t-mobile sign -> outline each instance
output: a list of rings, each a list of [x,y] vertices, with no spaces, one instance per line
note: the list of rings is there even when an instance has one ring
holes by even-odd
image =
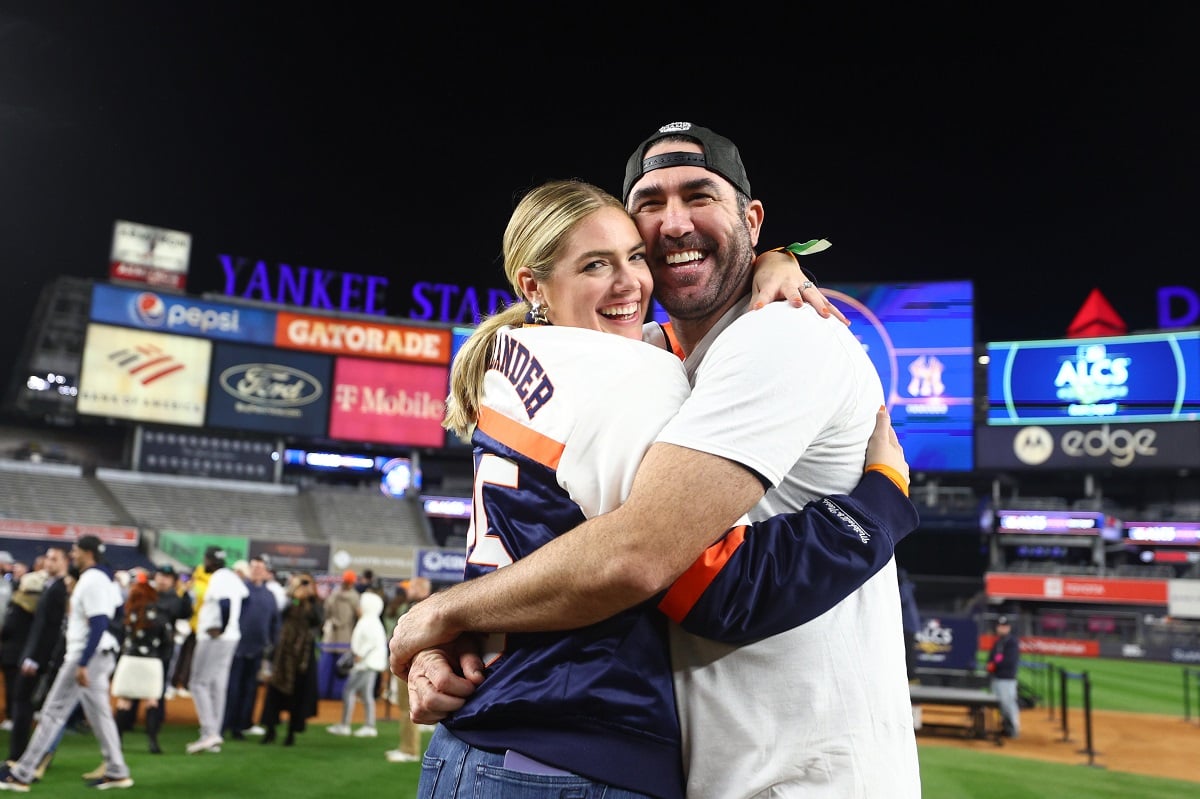
[[[447,384],[447,367],[341,357],[336,361],[333,385],[333,398],[330,414],[329,436],[340,440],[418,446],[441,447],[445,438],[441,423],[445,410],[444,402]]]

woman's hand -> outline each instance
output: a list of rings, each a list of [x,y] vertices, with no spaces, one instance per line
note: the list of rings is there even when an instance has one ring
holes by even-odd
[[[866,463],[886,466],[902,476],[908,485],[910,481],[910,470],[903,451],[891,422],[890,415],[885,407],[881,406],[877,412],[875,428],[867,443]]]
[[[801,307],[809,302],[823,318],[834,316],[848,326],[850,322],[841,311],[829,301],[816,285],[809,281],[799,266],[795,256],[788,252],[773,250],[761,254],[755,259],[751,301],[751,308],[757,310],[769,302],[787,301],[794,307]]]

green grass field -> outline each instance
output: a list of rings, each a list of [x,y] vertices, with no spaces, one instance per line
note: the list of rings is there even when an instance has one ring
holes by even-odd
[[[227,742],[219,754],[185,755],[184,746],[196,737],[195,725],[167,725],[161,738],[166,754],[149,755],[141,729],[127,735],[124,749],[138,790],[191,799],[254,797],[261,799],[372,795],[398,799],[414,798],[420,769],[417,763],[392,764],[383,755],[397,744],[398,722],[381,720],[379,738],[365,739],[329,735],[324,724],[311,724],[293,747],[260,744],[258,738]],[[1200,794],[1198,783],[1132,775],[1084,765],[1060,765],[950,747],[922,746],[920,757],[925,799],[1022,799],[1026,797],[1193,799]],[[1049,660],[1070,673],[1089,672],[1094,708],[1157,713],[1182,717],[1182,667],[1166,664],[1055,657]],[[45,780],[33,786],[32,793],[56,797],[87,794],[81,775],[101,762],[97,745],[91,734],[66,735]],[[0,746],[7,748],[8,734],[0,731]],[[1072,707],[1078,707],[1079,697],[1068,693]]]
[[[396,745],[397,722],[382,722],[378,739],[362,739],[328,735],[324,725],[311,725],[292,748],[282,747],[279,742],[264,747],[255,737],[243,742],[227,742],[219,754],[185,755],[184,746],[196,737],[195,726],[167,725],[161,738],[166,753],[152,756],[146,752],[144,735],[137,730],[127,736],[125,751],[136,784],[132,790],[191,799],[242,797],[303,799],[342,796],[385,796],[389,799],[415,798],[420,766],[416,763],[391,764],[383,753]],[[1194,799],[1200,790],[1196,783],[1137,776],[1076,765],[1057,765],[948,747],[925,746],[920,751],[924,799],[1017,799],[1052,796],[1127,799]],[[100,764],[97,742],[89,735],[66,735],[45,780],[33,786],[32,793],[56,797],[88,794],[80,775]]]
[[[1182,716],[1184,711],[1183,694],[1183,665],[1129,660],[1064,657],[1025,657],[1022,664],[1050,663],[1071,675],[1087,674],[1091,687],[1092,709],[1136,712]],[[1067,683],[1069,707],[1081,708],[1083,699],[1083,679],[1069,676]],[[1047,672],[1026,666],[1020,676],[1022,683],[1042,691]],[[1196,718],[1199,702],[1196,680],[1190,680],[1191,716]],[[1060,686],[1054,685],[1054,697],[1058,697]],[[1200,671],[1198,667],[1189,667],[1190,673]]]

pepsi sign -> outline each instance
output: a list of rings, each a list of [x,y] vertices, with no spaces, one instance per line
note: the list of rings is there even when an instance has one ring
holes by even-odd
[[[91,320],[110,324],[186,335],[253,343],[274,344],[276,319],[274,311],[212,303],[182,295],[145,290],[123,288],[96,282],[92,294]]]

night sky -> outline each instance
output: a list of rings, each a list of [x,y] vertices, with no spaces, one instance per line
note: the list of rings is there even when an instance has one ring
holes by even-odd
[[[0,240],[5,286],[0,326],[11,359],[40,288],[56,273],[104,280],[116,218],[192,233],[190,290],[221,289],[219,254],[387,277],[395,294],[419,280],[501,288],[500,237],[516,195],[546,178],[581,177],[618,192],[625,159],[639,141],[662,124],[682,119],[713,128],[739,143],[756,195],[766,203],[765,247],[825,236],[835,247],[807,262],[823,282],[968,279],[975,281],[978,341],[1061,337],[1092,289],[1098,288],[1133,330],[1157,328],[1156,290],[1171,284],[1200,289],[1192,243],[1200,197],[1197,11],[1182,3],[1118,7],[1049,3],[994,12],[952,4],[922,4],[921,12],[796,12],[774,19],[765,10],[691,5],[623,14],[617,5],[512,7],[481,13],[455,2],[406,11],[216,3],[48,3],[0,10]]]

